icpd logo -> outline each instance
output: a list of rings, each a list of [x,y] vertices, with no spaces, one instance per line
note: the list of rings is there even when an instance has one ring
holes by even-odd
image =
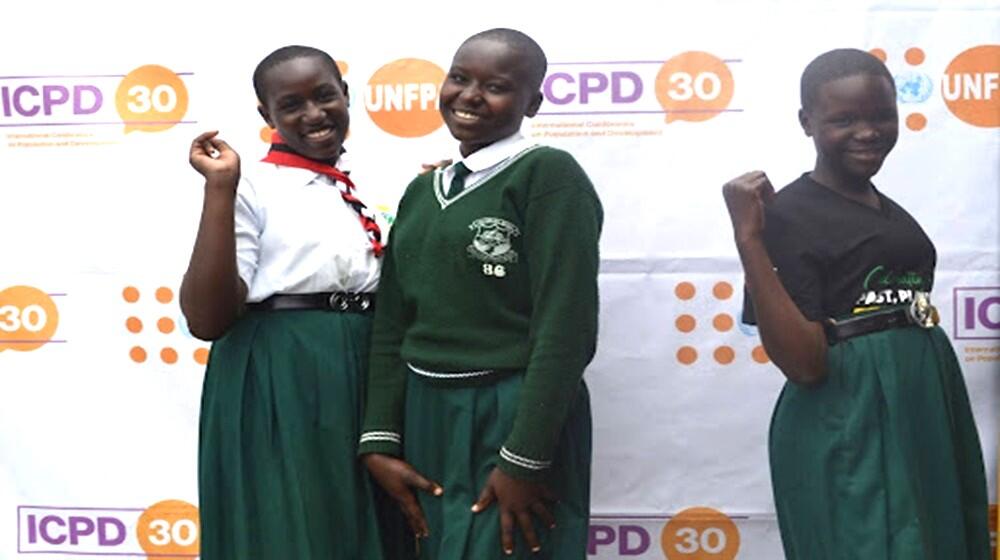
[[[18,553],[63,554],[77,556],[134,556],[192,558],[198,556],[200,545],[200,530],[198,508],[189,503],[179,500],[164,500],[146,508],[108,508],[86,507],[18,506]]]
[[[955,287],[954,292],[954,338],[960,340],[975,340],[1000,339],[1000,287]]]
[[[552,63],[554,69],[543,82],[543,92],[549,107],[543,107],[539,115],[604,115],[651,114],[664,115],[667,123],[679,120],[704,121],[728,111],[734,93],[735,85],[729,62],[704,51],[687,51],[664,61]],[[658,66],[658,71],[652,72]]]
[[[188,90],[181,76],[191,73],[176,73],[161,65],[143,65],[123,75],[4,76],[0,90],[0,126],[7,128],[70,126],[122,125],[126,133],[136,130],[151,132],[166,130],[183,121],[188,109]],[[116,102],[109,108],[106,100],[112,98]]]

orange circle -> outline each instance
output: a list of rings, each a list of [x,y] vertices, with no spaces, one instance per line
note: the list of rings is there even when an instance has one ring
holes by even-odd
[[[167,364],[173,364],[177,362],[178,356],[177,352],[173,348],[167,347],[161,350],[160,355],[162,361]]]
[[[714,509],[705,507],[691,507],[680,512],[666,523],[661,533],[661,547],[668,560],[734,560],[740,548],[740,534],[735,524],[727,515]]]
[[[138,541],[142,549],[150,556],[180,555],[193,556],[199,554],[200,542],[200,529],[198,508],[189,503],[178,500],[165,500],[150,506],[140,515],[136,529]]]
[[[157,324],[159,331],[165,334],[171,333],[175,328],[175,322],[171,318],[167,317],[163,317],[158,320]]]
[[[130,286],[124,289],[122,293],[124,300],[129,303],[134,303],[138,301],[140,297],[140,293],[138,289],[134,287]]]
[[[906,62],[912,65],[918,65],[923,63],[925,59],[925,54],[923,50],[917,47],[913,47],[906,50],[904,56]]]
[[[677,284],[675,288],[675,294],[679,299],[684,300],[689,300],[693,298],[696,294],[696,290],[695,286],[691,283],[686,281]]]
[[[684,346],[677,350],[676,358],[681,364],[690,365],[697,361],[698,356],[697,351],[692,347],[688,346]]]
[[[713,294],[717,299],[722,300],[726,300],[732,297],[734,291],[733,286],[728,282],[722,281],[715,284],[713,288]]]
[[[757,345],[752,351],[751,356],[754,361],[758,363],[763,364],[767,363],[770,361],[766,351],[762,345]]]
[[[728,314],[721,313],[716,315],[713,319],[713,325],[716,330],[722,332],[726,332],[732,329],[734,324],[734,320],[732,316]]]
[[[433,132],[442,126],[443,122],[438,106],[438,95],[446,73],[433,62],[412,57],[393,61],[379,68],[369,79],[364,99],[366,108],[371,119],[382,130],[395,136],[409,138],[424,136]]]
[[[143,348],[139,346],[135,346],[130,350],[129,355],[132,360],[137,363],[142,363],[146,361],[147,357],[147,353]]]
[[[209,357],[209,350],[206,348],[199,348],[195,350],[193,355],[195,362],[201,365],[206,365]]]
[[[347,62],[338,59],[335,63],[339,70],[342,77],[348,73],[349,67]]]
[[[36,350],[51,341],[58,327],[59,319],[59,311],[52,297],[45,291],[32,286],[18,285],[0,290],[0,352],[9,349],[18,352],[26,352]]]
[[[883,63],[887,61],[887,52],[880,48],[874,48],[869,51],[870,55],[871,54],[883,62]]]
[[[675,325],[677,329],[681,332],[688,333],[692,331],[696,328],[696,320],[693,316],[686,314],[677,317],[675,321]]]
[[[974,126],[990,128],[1000,127],[1000,90],[998,90],[998,61],[1000,61],[1000,45],[982,45],[965,50],[955,57],[946,68],[944,77],[941,81],[941,92],[949,111],[959,119]]]
[[[912,113],[906,117],[905,122],[908,129],[915,131],[919,131],[925,128],[927,124],[927,119],[922,113]]]
[[[133,316],[134,317],[129,317],[126,321],[126,327],[128,331],[134,333],[138,333],[142,331],[143,327],[142,321],[138,318]]]
[[[156,290],[156,299],[161,303],[165,304],[171,302],[173,298],[173,293],[171,289],[167,287],[161,287]]]
[[[726,346],[720,346],[714,351],[713,355],[717,363],[724,365],[727,365],[733,362],[735,355],[733,348]]]
[[[710,53],[699,51],[687,51],[672,57],[664,62],[657,74],[654,86],[656,98],[665,112],[665,119],[667,123],[678,120],[697,122],[711,119],[727,109],[734,94],[735,84],[731,71],[725,61]]]
[[[275,131],[276,130],[266,125],[261,128],[259,133],[259,137],[264,143],[271,144],[272,142],[272,136]]]

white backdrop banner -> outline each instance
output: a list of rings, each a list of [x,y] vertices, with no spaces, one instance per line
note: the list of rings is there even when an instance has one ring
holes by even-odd
[[[189,335],[176,296],[191,250],[201,208],[202,180],[187,164],[188,143],[200,131],[218,129],[247,161],[263,156],[269,134],[258,116],[250,78],[257,61],[280,45],[305,44],[322,48],[339,60],[352,97],[349,148],[360,193],[391,220],[399,195],[421,164],[453,156],[456,149],[436,109],[437,92],[456,46],[471,33],[499,25],[521,29],[540,41],[550,60],[541,112],[522,127],[527,136],[572,152],[591,176],[604,202],[599,352],[586,375],[593,398],[595,433],[591,557],[682,560],[780,559],[765,445],[770,414],[784,379],[764,354],[756,331],[740,324],[742,277],[721,192],[723,182],[750,169],[764,169],[778,187],[811,168],[815,151],[797,124],[799,75],[811,58],[834,47],[858,47],[882,57],[898,81],[900,140],[875,182],[914,215],[937,245],[939,260],[934,296],[964,369],[986,458],[991,500],[995,504],[1000,366],[1000,1],[618,2],[605,5],[512,1],[490,5],[429,0],[419,3],[257,2],[234,4],[184,1],[147,7],[55,1],[4,6],[0,14],[0,398],[0,557],[198,556],[196,456],[199,395],[208,346]]]

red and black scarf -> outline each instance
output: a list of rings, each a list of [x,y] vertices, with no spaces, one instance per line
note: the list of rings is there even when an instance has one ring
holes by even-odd
[[[382,255],[384,248],[380,228],[375,220],[374,215],[367,207],[354,193],[356,187],[349,177],[333,165],[301,156],[286,145],[276,130],[272,135],[272,142],[269,152],[261,161],[284,166],[307,169],[327,176],[335,182],[340,190],[343,200],[356,212],[372,246],[372,249],[377,258]]]

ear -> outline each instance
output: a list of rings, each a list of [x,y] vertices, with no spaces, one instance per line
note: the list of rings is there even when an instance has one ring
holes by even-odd
[[[266,123],[269,126],[273,129],[277,128],[274,124],[270,117],[269,111],[267,109],[264,105],[259,103],[257,109],[259,114]]]
[[[525,112],[525,116],[532,118],[536,115],[544,99],[544,97],[541,91],[538,91],[532,99],[527,108]]]
[[[806,111],[807,110],[799,108],[798,115],[799,122],[804,132],[807,137],[813,137],[813,124],[809,115]]]
[[[350,101],[349,88],[347,82],[341,79],[341,88],[345,97],[347,107],[350,107]]]

